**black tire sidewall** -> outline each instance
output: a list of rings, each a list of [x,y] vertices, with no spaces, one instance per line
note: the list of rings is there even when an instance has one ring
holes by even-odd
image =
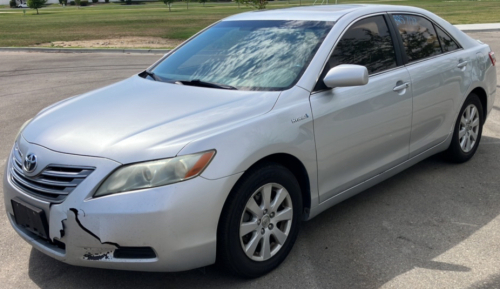
[[[249,278],[261,276],[273,270],[282,263],[291,250],[295,241],[297,236],[302,214],[302,201],[300,187],[293,174],[286,168],[278,164],[268,163],[253,170],[243,177],[241,181],[233,189],[223,211],[220,224],[221,228],[218,242],[223,261],[228,269],[240,276]],[[293,220],[289,235],[283,246],[273,257],[268,260],[259,262],[250,259],[244,252],[241,246],[239,232],[240,223],[242,214],[249,199],[258,188],[269,183],[277,183],[284,187],[288,192],[292,201],[293,211]]]

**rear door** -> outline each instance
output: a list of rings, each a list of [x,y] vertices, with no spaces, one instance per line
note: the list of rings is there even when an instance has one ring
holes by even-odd
[[[393,40],[395,33],[387,23],[387,13],[360,19],[352,24],[341,37],[326,65],[314,92],[309,96],[314,119],[314,127],[317,151],[318,181],[321,202],[382,172],[408,159],[412,107],[410,77],[396,51]],[[342,64],[356,64],[366,66],[369,72],[369,83],[365,86],[328,88],[321,81],[330,68]]]
[[[413,106],[413,115],[410,146],[410,158],[444,141],[452,131],[456,118],[457,101],[461,100],[471,82],[470,71],[471,60],[466,51],[440,27],[436,25],[429,19],[422,15],[412,14],[391,14],[390,18],[395,28],[398,32],[398,39],[403,47],[404,59],[412,80]]]

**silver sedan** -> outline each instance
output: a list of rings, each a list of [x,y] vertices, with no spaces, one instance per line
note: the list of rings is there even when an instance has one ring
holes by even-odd
[[[34,247],[51,257],[73,265],[129,270],[158,271],[181,271],[221,262],[233,273],[247,277],[255,277],[270,272],[286,258],[296,239],[300,223],[432,155],[442,152],[451,161],[459,163],[469,160],[478,148],[484,123],[492,107],[496,91],[495,57],[489,46],[462,33],[443,19],[425,10],[400,6],[358,5],[304,7],[239,14],[218,22],[197,34],[144,71],[113,85],[62,101],[43,110],[22,127],[15,141],[4,175],[4,194],[7,216],[17,233]]]

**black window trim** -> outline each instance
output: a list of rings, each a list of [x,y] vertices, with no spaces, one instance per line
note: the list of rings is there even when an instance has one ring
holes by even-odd
[[[388,14],[393,27],[397,33],[396,37],[400,41],[398,41],[403,49],[400,50],[404,61],[404,65],[408,66],[419,63],[439,57],[463,50],[463,46],[445,29],[434,21],[425,15],[418,13],[414,12],[394,11],[389,11]],[[412,62],[409,62],[400,33],[398,31],[397,25],[393,17],[391,17],[395,14],[406,14],[413,15],[424,18],[430,22],[435,30],[437,38],[441,48],[441,53],[439,54],[420,59]],[[440,29],[458,45],[458,48],[452,51],[444,52],[440,41],[437,33],[436,26]]]
[[[315,94],[324,91],[331,90],[331,88],[321,89],[316,89],[318,83],[322,80],[321,77],[330,58],[338,44],[338,43],[342,38],[349,28],[358,22],[364,19],[376,16],[383,16],[390,33],[393,45],[395,51],[396,61],[396,67],[377,72],[378,73],[369,74],[369,77],[375,76],[392,71],[399,69],[405,65],[404,58],[405,54],[403,46],[398,31],[394,27],[391,22],[391,20],[394,21],[386,11],[363,15],[357,18],[347,25],[336,40],[322,66],[311,94]]]
[[[445,29],[435,23],[431,21],[431,22],[433,25],[436,32],[436,35],[440,44],[442,50],[442,54],[449,53],[447,52],[452,52],[463,49],[463,48],[456,39],[451,36]],[[436,28],[438,28],[439,29],[453,41],[454,41],[457,46],[457,49],[450,51],[445,52],[444,49],[444,47],[439,36],[439,34]]]

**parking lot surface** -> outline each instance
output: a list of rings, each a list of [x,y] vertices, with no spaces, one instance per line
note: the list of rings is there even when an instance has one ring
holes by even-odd
[[[484,128],[482,140],[476,155],[470,162],[459,165],[447,163],[438,156],[428,159],[382,183],[334,207],[308,222],[303,223],[297,242],[290,255],[277,270],[259,279],[245,280],[235,278],[216,266],[178,273],[158,273],[115,271],[70,266],[48,257],[33,249],[19,237],[10,226],[6,217],[2,197],[0,201],[0,288],[180,288],[365,288],[500,288],[500,101],[497,94],[497,100]],[[59,100],[116,82],[142,70],[158,59],[161,55],[57,54],[0,52],[0,169],[2,174],[15,137],[20,126],[43,108]],[[487,43],[500,55],[500,32],[469,33]]]

